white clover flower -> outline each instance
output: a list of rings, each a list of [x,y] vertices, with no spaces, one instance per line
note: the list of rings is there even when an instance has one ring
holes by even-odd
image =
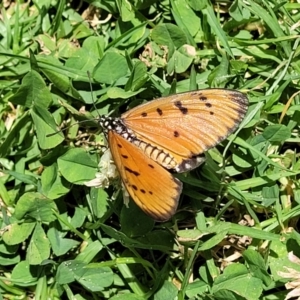
[[[111,181],[118,177],[118,173],[116,169],[116,167],[112,159],[111,153],[109,147],[103,154],[101,158],[98,166],[100,171],[95,174],[95,178],[89,181],[84,183],[86,186],[91,187],[102,188],[106,188],[110,185]]]

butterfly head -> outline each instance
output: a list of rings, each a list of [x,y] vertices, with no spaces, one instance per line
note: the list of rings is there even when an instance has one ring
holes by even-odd
[[[106,136],[109,131],[113,131],[115,132],[124,138],[129,141],[131,141],[135,139],[135,134],[134,136],[133,131],[126,127],[121,118],[117,118],[101,116],[103,117],[100,117],[99,122],[100,125],[103,129]]]

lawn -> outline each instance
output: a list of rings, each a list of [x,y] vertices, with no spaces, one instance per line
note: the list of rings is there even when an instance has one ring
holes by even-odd
[[[299,234],[300,194],[299,126],[300,118],[299,80],[300,76],[299,45],[300,4],[267,0],[240,0],[219,2],[206,0],[139,0],[59,1],[39,0],[27,1],[0,2],[0,85],[1,89],[0,118],[0,202],[1,206],[0,279],[1,299],[109,299],[122,300],[219,299],[256,300],[298,299],[300,295],[300,238]],[[233,134],[224,137],[218,145],[205,152],[205,163],[189,172],[171,175],[184,183],[178,207],[171,218],[164,222],[157,222],[147,215],[126,195],[118,177],[107,173],[113,165],[107,156],[107,137],[98,122],[101,116],[118,116],[139,105],[157,98],[197,90],[212,88],[241,91],[249,100],[248,111]],[[155,187],[157,191],[165,185],[163,180]]]

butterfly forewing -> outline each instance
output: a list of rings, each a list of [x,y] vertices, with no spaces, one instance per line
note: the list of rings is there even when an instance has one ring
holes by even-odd
[[[166,160],[163,155],[157,156],[153,157],[153,152],[145,153],[168,169],[173,169],[178,172],[183,172],[195,168],[200,164],[201,160],[199,156],[222,141],[237,128],[247,111],[248,103],[246,96],[239,92],[231,90],[217,89],[208,89],[167,96],[144,104],[130,110],[122,115],[122,120],[127,128],[141,141],[163,151],[174,159],[170,161],[169,165],[165,163]]]
[[[154,161],[146,156],[139,148],[113,131],[109,131],[108,135],[108,139],[113,158],[119,172],[122,180],[128,192],[138,206],[147,214],[157,221],[164,221],[170,218],[176,211],[182,188],[182,184],[179,180],[175,178],[166,170]]]

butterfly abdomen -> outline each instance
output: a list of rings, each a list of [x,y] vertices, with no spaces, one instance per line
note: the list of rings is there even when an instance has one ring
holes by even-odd
[[[164,167],[168,169],[175,169],[177,164],[175,160],[172,156],[161,149],[158,148],[148,143],[142,141],[137,138],[132,142],[136,145],[136,146],[142,150],[147,156],[157,162]]]

